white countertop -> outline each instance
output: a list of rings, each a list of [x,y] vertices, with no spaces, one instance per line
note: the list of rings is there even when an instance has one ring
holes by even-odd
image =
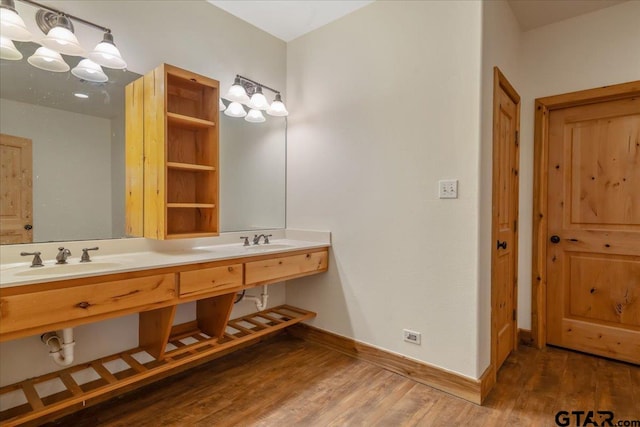
[[[44,267],[30,267],[31,257],[22,258],[20,262],[3,262],[0,266],[0,288],[4,288],[25,285],[126,272],[240,258],[268,254],[284,253],[299,250],[320,248],[330,246],[330,237],[328,232],[295,232],[287,233],[293,237],[311,238],[307,241],[289,238],[278,238],[271,240],[270,244],[253,245],[246,247],[241,243],[223,244],[211,244],[203,239],[197,241],[198,246],[186,247],[184,243],[178,245],[169,243],[157,244],[149,244],[150,248],[141,249],[141,245],[133,242],[129,246],[135,251],[116,253],[105,248],[105,254],[90,252],[92,261],[88,263],[80,263],[81,250],[72,251],[73,256],[68,258],[66,265],[55,265],[55,259],[47,259],[43,256]],[[13,250],[21,251],[25,245],[13,245]],[[11,256],[4,257],[9,260],[16,260],[16,256]],[[92,242],[81,242],[83,246],[90,246]],[[12,250],[10,246],[2,251]],[[65,247],[73,246],[68,242]]]

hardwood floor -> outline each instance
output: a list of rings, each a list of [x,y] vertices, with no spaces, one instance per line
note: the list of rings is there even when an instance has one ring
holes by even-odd
[[[487,399],[485,406],[478,406],[372,365],[314,344],[283,335],[237,352],[196,368],[52,422],[49,426],[337,426],[554,426],[557,411],[594,411],[594,420],[601,421],[595,410],[613,411],[617,420],[640,420],[640,367],[550,347],[542,351],[523,346],[508,358],[498,375],[498,382]]]

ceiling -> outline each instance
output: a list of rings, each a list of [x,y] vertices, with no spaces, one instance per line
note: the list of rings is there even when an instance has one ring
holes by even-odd
[[[287,42],[327,24],[373,2],[374,0],[239,0],[207,0],[208,2],[249,23]],[[508,0],[513,12],[523,31],[539,27],[618,4],[628,0]]]
[[[567,19],[621,3],[627,0],[508,0],[512,10],[523,31],[527,31],[539,27]]]

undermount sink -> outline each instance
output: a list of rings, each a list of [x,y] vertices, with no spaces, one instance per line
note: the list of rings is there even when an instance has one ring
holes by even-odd
[[[53,275],[59,275],[90,272],[115,268],[122,265],[118,263],[98,262],[91,262],[87,263],[54,265],[49,265],[42,267],[26,267],[26,270],[14,274],[16,276],[30,276]]]
[[[250,251],[256,251],[258,252],[263,251],[274,250],[289,249],[294,247],[293,245],[287,244],[264,244],[260,245],[254,245],[249,247],[245,247],[245,250]]]

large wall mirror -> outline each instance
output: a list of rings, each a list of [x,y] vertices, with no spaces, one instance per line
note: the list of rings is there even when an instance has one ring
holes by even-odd
[[[55,73],[38,69],[28,64],[26,60],[38,46],[32,43],[15,43],[25,58],[17,61],[0,60],[0,134],[32,140],[32,225],[33,242],[119,238],[124,238],[124,194],[125,190],[124,141],[124,86],[141,76],[128,71],[104,69],[109,78],[107,83],[91,83],[80,80],[68,72]],[[220,228],[222,232],[285,227],[286,118],[268,116],[265,123],[255,124],[220,114]],[[3,164],[2,211],[14,209],[10,197],[19,189],[5,187],[11,165]],[[70,66],[74,67],[80,58],[65,57]]]

